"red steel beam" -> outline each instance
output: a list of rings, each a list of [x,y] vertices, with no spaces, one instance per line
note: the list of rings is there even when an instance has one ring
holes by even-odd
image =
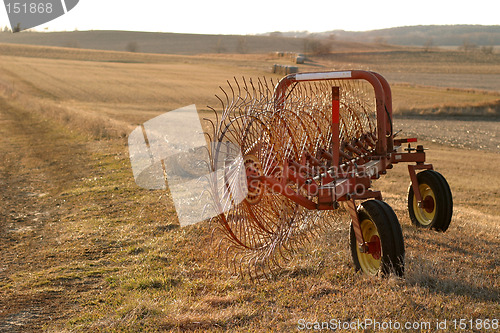
[[[366,71],[354,70],[350,71],[341,71],[319,72],[291,74],[280,80],[275,90],[274,96],[275,108],[280,109],[285,101],[287,88],[292,84],[297,82],[331,80],[345,80],[360,79],[365,80],[371,84],[374,90],[376,101],[377,123],[377,131],[376,154],[380,156],[385,156],[388,150],[386,135],[388,135],[387,128],[391,121],[386,114],[386,108],[390,116],[392,112],[392,103],[387,104],[391,95],[389,86],[383,78],[382,83],[379,78],[381,75]],[[386,98],[386,88],[389,95]],[[392,139],[390,145],[392,147]]]
[[[334,169],[334,177],[336,177],[340,159],[340,137],[339,139],[340,133],[339,127],[340,117],[340,87],[332,87],[332,141],[333,139],[332,146],[332,166]]]

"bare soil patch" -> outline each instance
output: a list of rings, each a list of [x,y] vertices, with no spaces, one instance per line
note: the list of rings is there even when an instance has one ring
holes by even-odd
[[[394,117],[394,131],[402,130],[401,136],[414,136],[421,139],[449,146],[500,153],[500,120],[496,119],[483,120],[479,118],[456,117],[450,116],[439,117],[411,116],[404,117],[399,115]]]

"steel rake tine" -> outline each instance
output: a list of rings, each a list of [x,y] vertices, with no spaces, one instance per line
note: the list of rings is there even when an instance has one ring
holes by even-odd
[[[212,130],[218,130],[216,140],[227,140],[239,143],[244,154],[251,152],[256,155],[264,173],[274,175],[275,170],[288,159],[300,160],[305,152],[316,157],[321,149],[330,149],[333,135],[330,127],[331,107],[331,88],[333,84],[347,88],[341,90],[341,134],[344,141],[350,142],[368,130],[372,132],[372,120],[368,119],[366,105],[360,102],[349,105],[355,97],[343,90],[357,88],[343,81],[295,83],[286,90],[286,100],[278,115],[274,106],[274,81],[259,77],[255,80],[242,77],[242,84],[234,77],[234,83],[228,82],[230,93],[221,88],[226,98],[218,98],[222,105],[223,112],[218,126],[212,125]],[[299,248],[311,243],[311,239],[320,235],[334,220],[322,217],[319,213],[302,210],[290,200],[278,194],[269,194],[254,208],[247,203],[243,202],[230,209],[227,222],[221,232],[212,235],[225,234],[228,238],[228,246],[225,241],[218,244],[219,252],[225,247],[227,264],[242,276],[246,275],[253,281],[263,278],[269,279],[273,277],[273,270],[290,260]],[[224,183],[229,189],[237,185],[239,180],[235,177],[228,176]],[[255,126],[249,115],[266,125],[262,127]],[[291,188],[300,193],[298,185],[293,183]],[[315,164],[310,172],[317,173]],[[320,163],[328,163],[326,159],[320,159]],[[252,216],[250,212],[259,216]],[[278,171],[278,175],[284,171]]]
[[[219,101],[222,107],[222,111],[221,120],[219,123],[221,124],[222,127],[223,120],[227,111],[226,106],[222,99],[217,95],[214,96],[219,100]],[[222,87],[219,86],[220,90],[225,94],[225,92]]]

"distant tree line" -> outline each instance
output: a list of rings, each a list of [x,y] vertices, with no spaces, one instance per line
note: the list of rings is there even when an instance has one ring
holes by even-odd
[[[7,25],[5,26],[4,27],[4,28],[0,30],[0,32],[20,32],[21,30],[21,26],[19,22],[14,28],[12,31]]]

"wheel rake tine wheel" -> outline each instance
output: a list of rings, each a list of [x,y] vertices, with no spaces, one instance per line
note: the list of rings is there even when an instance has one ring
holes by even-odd
[[[207,133],[207,137],[215,142],[230,142],[240,146],[243,157],[245,170],[257,170],[259,177],[286,177],[284,166],[289,160],[298,163],[306,163],[307,167],[299,172],[304,175],[316,174],[317,163],[302,162],[305,155],[315,156],[323,163],[329,163],[328,159],[318,157],[322,149],[330,150],[332,141],[331,122],[331,87],[324,82],[316,83],[293,84],[285,93],[286,99],[283,104],[276,105],[274,99],[274,82],[261,78],[247,80],[243,77],[241,83],[234,77],[234,82],[227,82],[229,91],[220,87],[224,97],[217,97],[222,107],[221,117],[214,109],[210,108],[215,114],[216,122],[210,124],[213,134]],[[255,194],[259,199],[252,203],[248,197],[213,220],[221,226],[214,229],[213,237],[222,237],[227,239],[216,244],[218,249],[217,254],[225,255],[228,266],[243,277],[245,271],[251,279],[272,278],[274,270],[282,266],[302,247],[309,243],[313,237],[318,237],[333,223],[324,216],[338,216],[332,213],[325,214],[307,210],[291,200],[264,186]],[[353,98],[344,93],[341,111],[341,126],[342,140],[348,142],[360,137],[367,130],[372,131],[370,119],[365,120],[366,108],[361,102],[352,107],[345,105],[346,99]],[[238,178],[226,175],[223,183],[228,190],[239,186]],[[217,167],[215,159],[219,155],[216,144],[210,152],[212,170]],[[246,156],[253,154],[256,158],[257,169],[250,168]],[[298,184],[292,183],[290,188],[303,196],[308,194]],[[284,184],[289,184],[289,180],[283,179]],[[229,205],[228,201],[224,205]]]

